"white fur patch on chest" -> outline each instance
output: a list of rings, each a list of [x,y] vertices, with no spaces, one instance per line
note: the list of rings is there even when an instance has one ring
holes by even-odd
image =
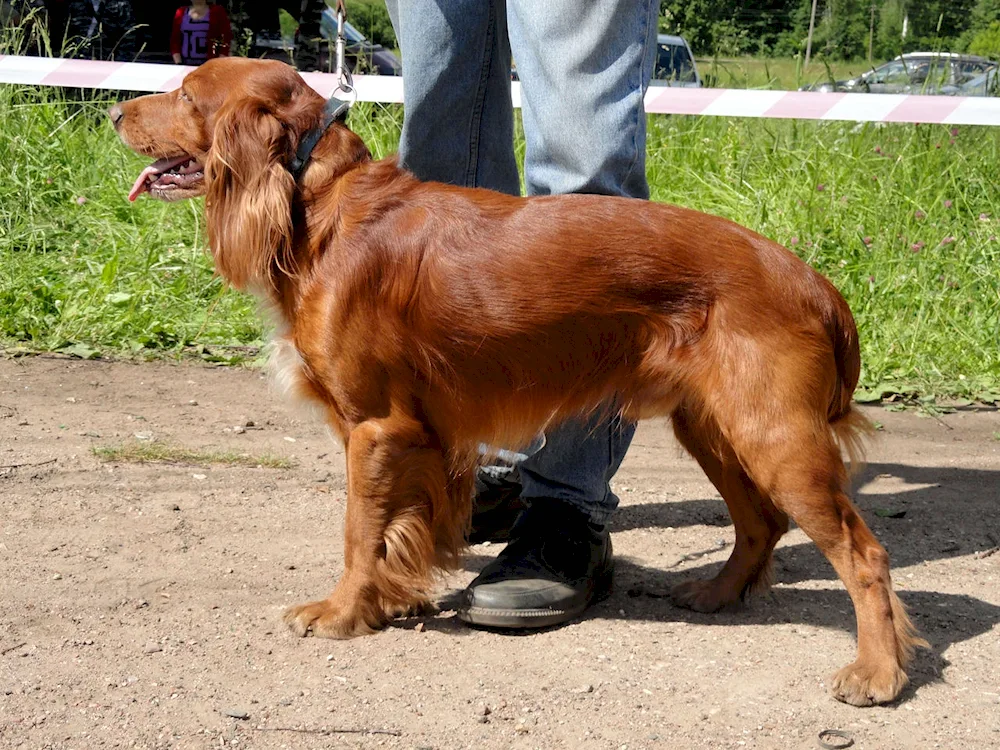
[[[316,420],[325,425],[326,435],[337,444],[343,446],[343,437],[339,436],[331,420],[332,411],[317,394],[307,379],[307,366],[301,354],[287,334],[276,333],[268,345],[268,374],[271,387],[305,420]]]
[[[305,399],[304,388],[304,362],[300,353],[293,343],[286,335],[276,334],[269,344],[268,370],[271,383],[276,392],[290,400],[297,401]]]
[[[268,372],[272,388],[297,409],[305,412],[306,416],[326,422],[326,406],[315,394],[313,388],[309,386],[306,376],[306,365],[300,353],[291,340],[286,335],[276,334],[269,345]]]
[[[307,364],[292,339],[291,327],[274,300],[265,295],[261,295],[264,305],[264,311],[274,324],[274,332],[267,348],[269,381],[274,390],[297,408],[301,408],[312,417],[318,417],[325,422],[325,407],[317,397],[307,378]]]

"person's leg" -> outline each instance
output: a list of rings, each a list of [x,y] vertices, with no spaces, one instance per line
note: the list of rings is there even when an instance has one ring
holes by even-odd
[[[510,39],[522,86],[522,111],[527,146],[525,170],[529,194],[584,192],[648,198],[645,172],[645,115],[642,101],[652,69],[658,7],[656,0],[601,0],[584,5],[567,0],[539,4],[531,0],[508,0]],[[546,446],[519,463],[523,500],[530,506],[510,535],[514,540],[467,588],[458,615],[472,624],[510,628],[545,627],[565,622],[584,610],[609,587],[612,567],[611,541],[605,525],[619,502],[608,486],[634,435],[634,424],[619,421],[613,404],[590,419],[570,422],[546,433]]]
[[[522,87],[522,110],[526,142],[525,172],[529,194],[580,192],[648,198],[649,192],[645,172],[646,126],[643,99],[653,67],[657,26],[658,4],[653,0],[599,0],[584,4],[570,0],[551,0],[543,4],[527,0],[510,0],[508,18],[511,43]]]
[[[571,422],[547,433],[545,446],[520,461],[517,467],[522,485],[521,500],[528,506],[509,533],[511,543],[467,586],[458,610],[459,617],[470,624],[508,629],[549,627],[570,621],[610,590],[613,567],[612,545],[606,524],[619,501],[608,484],[620,464],[634,432],[634,424],[601,415],[588,420]]]
[[[510,37],[522,87],[522,110],[526,142],[525,173],[529,194],[580,192],[648,198],[649,192],[645,171],[646,122],[643,101],[654,61],[658,6],[655,0],[603,0],[586,5],[582,13],[580,4],[569,0],[554,0],[541,6],[528,0],[511,0],[509,8]],[[618,503],[608,485],[631,441],[635,426],[606,416],[570,423],[548,433],[546,449],[528,458],[520,467],[524,498],[556,498],[582,509],[593,523],[605,524]]]
[[[522,487],[521,497],[529,505],[548,500],[557,500],[569,505],[586,516],[590,523],[600,527],[606,525],[618,504],[618,498],[610,489],[609,483],[619,467],[635,433],[635,423],[600,415],[587,420],[571,421],[545,433],[546,445],[543,449],[529,456],[517,466]]]
[[[319,70],[320,50],[325,43],[321,35],[321,15],[326,6],[325,0],[302,0],[295,9],[295,3],[288,2],[290,12],[297,17],[299,23],[295,43],[295,64],[297,69],[301,71],[314,71]]]
[[[400,46],[403,66],[405,115],[399,150],[401,164],[422,179],[467,186],[483,187],[515,195],[521,190],[513,148],[513,113],[510,96],[510,54],[506,30],[505,6],[502,0],[442,0],[422,2],[387,0],[387,5]]]
[[[483,187],[518,196],[520,183],[513,147],[513,111],[510,92],[510,53],[506,29],[506,11],[503,0],[443,0],[424,2],[385,0],[401,50],[404,81],[404,120],[399,149],[400,163],[421,179],[472,187]],[[481,469],[476,482],[476,502],[472,518],[471,541],[504,540],[522,506],[513,455]]]

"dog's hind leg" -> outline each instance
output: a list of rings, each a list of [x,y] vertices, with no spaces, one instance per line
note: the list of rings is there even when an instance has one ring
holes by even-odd
[[[419,608],[427,602],[434,568],[441,556],[441,539],[436,539],[435,514],[449,507],[445,460],[436,439],[418,421],[406,415],[394,415],[364,422],[350,431],[347,442],[348,496],[345,529],[345,571],[333,592],[327,598],[287,609],[284,620],[296,634],[343,638],[368,633],[386,624],[394,615]]]
[[[671,591],[676,605],[702,612],[712,612],[732,604],[753,591],[768,587],[771,582],[771,553],[776,543],[788,528],[788,519],[757,487],[743,470],[733,450],[712,421],[697,421],[689,411],[683,407],[673,414],[674,432],[680,443],[692,454],[724,499],[735,527],[735,545],[732,553],[722,570],[711,580],[694,580],[681,583]]]
[[[720,421],[720,428],[728,434],[746,472],[771,498],[777,508],[788,514],[822,551],[834,567],[854,603],[857,622],[858,651],[856,661],[838,672],[832,684],[835,698],[858,706],[889,702],[897,697],[908,681],[904,670],[917,646],[927,644],[919,638],[891,586],[888,555],[862,519],[846,494],[847,472],[824,413],[786,397],[774,400],[783,408],[758,408],[727,425]]]

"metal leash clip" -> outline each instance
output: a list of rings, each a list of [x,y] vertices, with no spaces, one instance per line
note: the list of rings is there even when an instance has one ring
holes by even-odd
[[[335,74],[337,81],[337,86],[333,93],[335,97],[339,91],[345,94],[351,106],[357,101],[357,92],[354,86],[352,76],[345,63],[346,40],[344,32],[345,10],[342,2],[338,2],[337,13],[336,62]]]

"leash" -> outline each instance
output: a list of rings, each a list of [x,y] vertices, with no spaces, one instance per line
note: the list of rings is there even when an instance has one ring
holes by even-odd
[[[358,99],[352,76],[345,63],[346,38],[344,32],[344,23],[346,19],[346,9],[343,0],[337,0],[336,71],[337,85],[326,104],[320,125],[306,133],[301,140],[295,155],[289,166],[289,170],[297,183],[316,145],[333,123],[346,121],[349,110]],[[336,95],[342,92],[348,98],[342,99]]]
[[[339,91],[347,95],[352,104],[357,100],[357,93],[354,87],[352,76],[345,63],[346,39],[344,32],[344,24],[346,20],[346,8],[343,0],[337,0],[337,27],[336,50],[336,63],[335,74],[337,81],[337,87],[334,91],[334,96]]]

